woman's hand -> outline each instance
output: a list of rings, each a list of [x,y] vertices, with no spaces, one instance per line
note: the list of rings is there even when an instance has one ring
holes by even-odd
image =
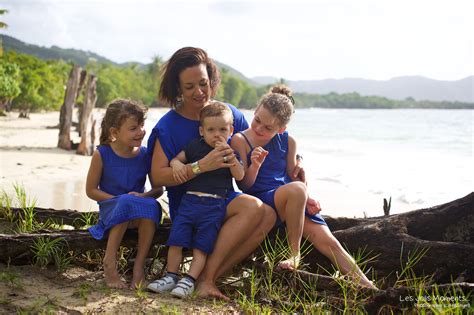
[[[185,182],[188,180],[187,169],[186,165],[180,161],[176,159],[173,159],[170,163],[171,168],[172,166],[173,174],[173,178],[180,184]]]
[[[230,168],[232,165],[228,163],[234,155],[234,151],[225,141],[224,139],[218,143],[214,149],[203,158],[199,160],[199,164],[201,171],[205,172],[214,170],[225,167]]]
[[[260,168],[269,152],[263,149],[263,148],[259,146],[255,148],[254,149],[251,154],[251,164],[255,166],[258,170]]]
[[[308,197],[306,205],[306,209],[309,215],[313,215],[318,214],[321,210],[321,208],[320,203],[312,198]]]

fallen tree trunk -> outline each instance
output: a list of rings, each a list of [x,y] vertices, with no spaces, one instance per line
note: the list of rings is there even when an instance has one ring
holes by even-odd
[[[412,269],[418,275],[433,275],[433,282],[446,283],[458,278],[463,281],[474,282],[474,192],[463,198],[438,206],[390,216],[364,219],[332,218],[328,217],[327,221],[337,239],[352,252],[362,249],[372,257],[377,257],[367,263],[367,267],[375,270],[379,278],[387,278],[389,282],[396,280],[396,271],[400,271],[409,259],[413,259],[414,253],[428,250]],[[3,250],[0,255],[0,261],[6,261],[10,259],[13,264],[25,263],[31,260],[32,254],[30,249],[34,240],[41,236],[53,238],[62,237],[68,242],[70,249],[89,250],[105,247],[105,241],[99,242],[92,239],[86,231],[56,231],[47,233],[8,235],[0,235],[0,245]],[[64,224],[73,224],[82,216],[81,212],[66,210],[57,210],[36,208],[36,220],[56,218]],[[319,266],[332,271],[329,260],[314,250],[304,257],[304,263],[308,265],[311,272],[317,272]],[[160,227],[155,236],[154,242],[164,244],[168,237],[170,226],[169,221]],[[130,244],[134,246],[135,236],[125,236],[124,245]],[[284,230],[280,231],[268,237],[273,238]]]
[[[51,240],[61,238],[67,244],[68,248],[77,254],[91,250],[101,249],[105,249],[107,240],[103,240],[99,241],[91,237],[87,230],[62,230],[58,231],[44,231],[36,233],[23,233],[14,235],[8,234],[0,234],[0,247],[2,250],[0,260],[6,263],[17,265],[28,264],[32,262],[35,254],[32,250],[34,243],[41,238],[48,238]],[[121,245],[127,247],[136,247],[137,239],[137,234],[131,231],[125,234]],[[157,244],[164,244],[167,239],[167,234],[161,233],[156,233],[153,242]],[[169,230],[169,226],[165,229]]]
[[[381,217],[356,226],[341,230],[334,231],[335,237],[353,253],[359,249],[363,249],[371,257],[377,257],[367,265],[376,271],[379,277],[387,277],[393,280],[396,278],[395,271],[402,269],[408,261],[416,259],[416,253],[426,252],[412,270],[418,275],[434,275],[433,281],[440,283],[449,282],[461,276],[466,281],[474,283],[474,192],[463,198],[438,206],[385,217]],[[311,251],[304,261],[314,267],[320,265],[330,269],[327,259],[315,251]]]

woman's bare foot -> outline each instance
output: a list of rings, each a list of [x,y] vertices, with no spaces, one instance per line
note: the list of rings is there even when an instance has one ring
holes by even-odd
[[[131,283],[130,289],[144,288],[145,286],[145,277],[143,268],[138,268],[136,271],[134,267],[132,283]]]
[[[120,289],[125,288],[127,287],[125,283],[121,280],[116,268],[109,265],[105,263],[103,265],[104,270],[104,274],[106,285],[110,288],[115,288]]]
[[[298,268],[300,261],[301,258],[299,254],[282,261],[278,264],[278,266],[279,268],[287,270],[295,270]]]
[[[200,281],[197,286],[197,290],[199,298],[200,297],[213,298],[222,299],[220,300],[230,301],[230,299],[220,291],[214,283],[205,281]]]

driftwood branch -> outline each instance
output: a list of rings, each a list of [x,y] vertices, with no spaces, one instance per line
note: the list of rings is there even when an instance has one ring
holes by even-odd
[[[376,271],[379,278],[387,278],[388,286],[395,281],[395,272],[401,270],[402,264],[408,262],[409,256],[426,249],[426,253],[412,270],[418,275],[433,275],[432,281],[439,283],[447,283],[455,279],[461,279],[458,281],[474,282],[474,210],[474,192],[464,197],[440,206],[389,216],[364,219],[334,218],[325,217],[337,239],[353,253],[362,248],[370,256],[376,258],[368,262],[366,267]],[[104,247],[106,242],[98,242],[92,239],[86,231],[55,231],[42,233],[10,235],[0,235],[0,243],[1,247],[0,260],[18,264],[28,262],[32,256],[30,248],[34,239],[41,236],[50,238],[61,237],[66,239],[71,249],[87,250]],[[78,221],[84,213],[78,211],[35,208],[37,221],[53,220],[61,224],[79,226]],[[317,273],[319,266],[332,271],[329,260],[313,249],[304,259],[304,263],[308,265],[310,272]],[[170,224],[167,220],[156,232],[154,243],[164,244],[169,234]],[[137,238],[131,235],[125,238],[124,245],[131,244]],[[14,213],[18,213],[21,209],[13,208]]]

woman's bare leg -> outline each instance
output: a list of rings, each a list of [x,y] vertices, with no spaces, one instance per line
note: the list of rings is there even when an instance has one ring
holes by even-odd
[[[152,242],[156,227],[154,221],[149,219],[138,219],[136,223],[138,227],[138,240],[137,253],[133,269],[133,279],[131,284],[131,288],[134,289],[138,286],[143,285],[145,280],[144,270],[145,260],[150,248]]]
[[[125,222],[114,226],[109,232],[107,244],[105,253],[103,261],[104,274],[106,285],[111,288],[126,288],[126,284],[121,280],[117,268],[117,253],[125,232],[127,230],[129,222]]]
[[[316,249],[331,260],[342,273],[351,277],[356,283],[369,288],[376,288],[373,284],[360,269],[352,257],[341,245],[331,232],[327,226],[318,224],[313,222],[307,218],[305,218],[305,223],[303,231],[303,235],[311,242]]]
[[[236,198],[228,205],[226,219],[220,231],[212,254],[208,258],[198,282],[197,289],[200,296],[228,299],[217,287],[215,283],[218,276],[242,259],[249,255],[260,243],[271,228],[264,225],[269,220],[264,220],[265,211],[262,202],[256,198],[248,195],[241,195]]]
[[[265,238],[270,230],[274,227],[276,220],[276,215],[275,210],[266,204],[262,204],[262,210],[264,214],[262,221],[257,229],[252,232],[248,239],[252,239],[258,244],[256,247],[254,242],[247,242],[246,238],[240,245],[240,249],[239,253],[242,255],[235,255],[234,253],[230,253],[224,260],[222,264],[220,265],[216,274],[216,280],[230,270],[237,264],[250,255],[258,246]],[[266,233],[262,233],[263,230]]]
[[[275,204],[280,218],[285,222],[290,250],[289,257],[279,263],[279,267],[283,269],[295,269],[298,267],[300,260],[300,247],[305,217],[305,208],[308,197],[305,184],[301,182],[293,182],[279,187],[275,193]]]

